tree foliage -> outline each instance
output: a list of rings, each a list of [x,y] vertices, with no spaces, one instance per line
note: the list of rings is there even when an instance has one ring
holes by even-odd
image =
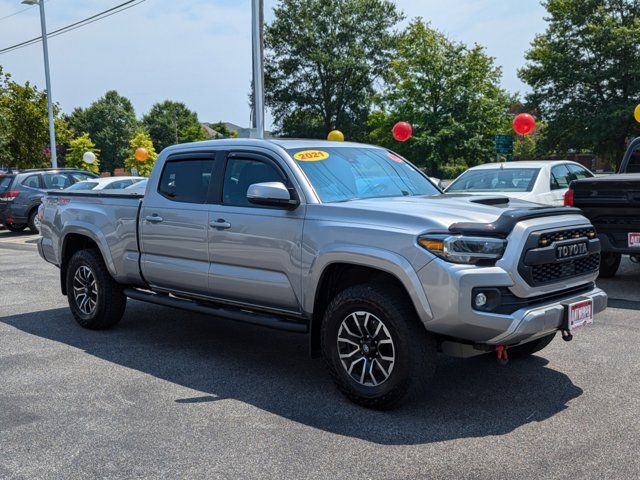
[[[65,167],[72,168],[82,169],[96,174],[100,172],[100,168],[99,151],[87,133],[85,133],[69,141],[65,158]],[[95,153],[96,159],[91,165],[84,162],[83,157],[86,152],[90,152]]]
[[[213,130],[218,133],[219,137],[216,138],[237,138],[238,134],[237,130],[230,130],[225,122],[219,121],[219,122],[207,124]]]
[[[196,113],[188,109],[185,103],[166,100],[162,102],[154,104],[149,112],[143,117],[142,122],[158,151],[175,144],[204,140],[206,137],[199,121]]]
[[[499,87],[501,71],[479,45],[468,47],[460,43],[453,42],[421,20],[416,18],[408,27],[398,41],[396,54],[385,77],[386,83],[380,102],[381,109],[369,117],[370,138],[375,142],[391,148],[434,173],[443,172],[446,166],[463,165],[471,166],[492,160],[494,156],[494,135],[506,131],[509,122],[508,109],[512,100],[506,92]],[[393,139],[391,133],[393,125],[401,119],[414,125],[414,136],[402,145]]]
[[[93,103],[86,109],[76,108],[69,118],[69,123],[77,135],[87,132],[101,153],[101,160],[104,170],[111,171],[122,166],[129,153],[129,141],[136,132],[138,125],[133,106],[129,99],[120,95],[115,91],[108,91],[105,95]]]
[[[349,139],[362,139],[366,132],[366,123],[374,93],[374,83],[384,70],[392,53],[395,35],[392,30],[402,17],[392,1],[383,0],[281,0],[274,10],[274,20],[265,30],[266,61],[265,68],[266,102],[272,113],[279,132],[286,136],[302,136],[324,138],[334,127],[342,130]]]
[[[527,98],[529,104],[541,113],[548,125],[545,141],[548,149],[563,153],[570,149],[582,150],[587,149],[615,163],[621,158],[627,137],[635,135],[640,131],[632,116],[634,106],[640,102],[640,50],[637,45],[640,34],[640,2],[629,0],[546,0],[545,5],[548,12],[548,28],[543,34],[536,36],[526,56],[527,64],[519,73],[521,79],[531,86],[533,91]]]
[[[0,117],[0,153],[4,157],[1,162],[17,168],[35,168],[48,166],[50,161],[50,143],[48,117],[47,98],[46,92],[39,90],[28,82],[22,85],[5,76],[0,82]],[[61,119],[58,118],[59,108],[54,103],[54,114],[56,125],[60,127]],[[57,136],[57,143],[60,144],[62,139]],[[62,134],[65,129],[59,128]]]
[[[125,162],[125,168],[133,173],[134,168],[140,176],[149,176],[156,161],[158,156],[154,147],[154,145],[149,134],[144,131],[140,130],[132,138],[129,143],[128,156]],[[149,154],[148,158],[142,162],[136,159],[134,155],[137,148],[145,148]]]

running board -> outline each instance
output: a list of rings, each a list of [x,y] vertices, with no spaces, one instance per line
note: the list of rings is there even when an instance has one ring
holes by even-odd
[[[232,320],[261,326],[274,329],[300,333],[307,333],[308,329],[306,324],[290,321],[285,318],[271,315],[251,312],[235,308],[216,306],[184,299],[139,290],[132,288],[126,288],[123,293],[128,297],[132,299],[155,304],[217,316]]]

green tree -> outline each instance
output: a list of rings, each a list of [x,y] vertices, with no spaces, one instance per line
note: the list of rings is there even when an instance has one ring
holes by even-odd
[[[85,133],[80,136],[69,141],[65,158],[65,167],[72,168],[83,169],[96,174],[100,172],[100,168],[99,151],[87,133]],[[83,156],[86,152],[94,152],[96,159],[93,164],[84,163]]]
[[[640,2],[628,0],[547,0],[544,4],[548,12],[548,26],[543,34],[536,36],[526,56],[527,64],[519,73],[521,79],[531,86],[532,91],[527,97],[529,104],[535,107],[548,124],[546,136],[547,148],[563,154],[570,149],[583,150],[588,149],[613,162],[619,161],[624,151],[626,139],[640,132],[632,116],[634,106],[640,102],[640,51],[637,45],[640,34]]]
[[[421,20],[416,18],[399,38],[397,56],[392,61],[385,77],[386,85],[380,99],[380,109],[369,117],[370,139],[395,150],[435,174],[443,171],[445,166],[471,166],[494,159],[495,134],[503,132],[508,126],[509,118],[508,109],[512,101],[508,94],[499,87],[501,71],[479,45],[468,47],[460,43],[453,42]],[[414,136],[404,144],[393,140],[391,133],[393,125],[400,120],[410,122],[414,128]]]
[[[0,113],[2,117],[0,124],[2,129],[0,145],[2,155],[8,157],[8,165],[20,168],[34,168],[47,166],[50,161],[47,98],[45,91],[40,91],[28,82],[22,85],[5,78],[0,97]],[[58,117],[59,108],[54,103],[54,115],[59,125],[61,121]]]
[[[124,159],[129,155],[129,141],[135,133],[138,127],[133,106],[129,99],[120,95],[115,91],[108,91],[105,95],[93,103],[87,109],[75,108],[68,121],[76,134],[88,133],[101,153],[101,160],[103,168],[107,171],[112,171],[116,168],[123,166]]]
[[[147,176],[151,173],[153,166],[158,156],[154,147],[154,145],[149,134],[144,131],[138,131],[129,142],[128,156],[125,161],[125,168],[130,171],[134,168],[138,173],[138,175]],[[145,148],[148,152],[148,157],[145,161],[140,161],[135,158],[135,153],[138,148]]]
[[[167,100],[163,102],[154,104],[149,112],[143,117],[142,122],[157,149],[161,151],[165,148],[171,145],[202,140],[206,138],[202,126],[201,126],[196,113],[188,109],[184,103]]]
[[[231,131],[224,122],[220,121],[221,122],[212,123],[208,124],[209,128],[210,128],[222,136],[217,138],[237,138],[238,134],[236,130]]]
[[[265,28],[266,61],[265,66],[266,104],[271,109],[278,132],[287,136],[325,137],[334,127],[342,130],[349,139],[363,139],[366,135],[366,123],[375,89],[374,84],[385,68],[392,53],[395,35],[392,30],[403,17],[392,1],[383,0],[281,0],[274,10],[274,21]]]

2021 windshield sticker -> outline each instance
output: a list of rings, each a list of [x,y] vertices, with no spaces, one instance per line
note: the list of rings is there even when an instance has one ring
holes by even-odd
[[[312,162],[325,160],[325,159],[329,158],[329,153],[324,151],[318,150],[307,150],[296,153],[293,158],[298,161]]]

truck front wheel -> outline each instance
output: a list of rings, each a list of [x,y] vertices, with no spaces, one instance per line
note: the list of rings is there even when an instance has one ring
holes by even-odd
[[[619,268],[621,261],[621,254],[609,252],[603,252],[601,257],[601,261],[599,273],[599,278],[610,278],[615,276]]]
[[[67,268],[66,287],[68,300],[72,313],[76,320],[82,327],[90,329],[107,329],[118,323],[123,316],[127,300],[122,288],[110,275],[99,252],[94,249],[77,251],[72,257]]]
[[[369,408],[386,409],[394,407],[407,398],[420,396],[426,389],[435,371],[437,348],[435,338],[428,333],[420,322],[410,301],[403,292],[392,286],[374,285],[359,285],[349,288],[336,295],[327,308],[324,316],[321,335],[323,355],[332,378],[342,393],[355,403]]]

